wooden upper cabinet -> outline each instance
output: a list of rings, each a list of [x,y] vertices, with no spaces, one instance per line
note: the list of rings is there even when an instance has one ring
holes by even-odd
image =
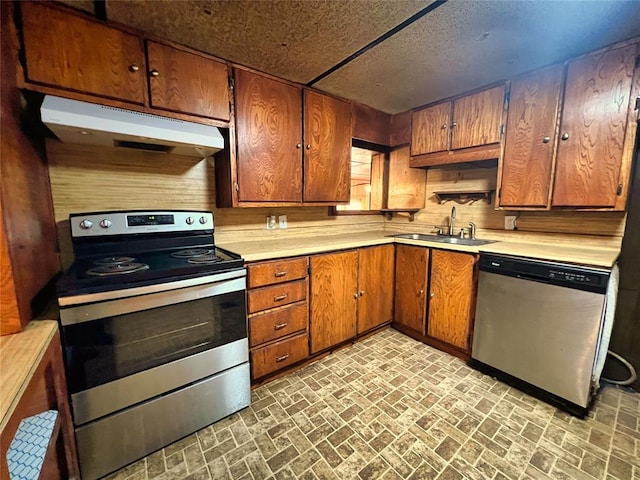
[[[422,334],[425,334],[426,302],[426,296],[428,273],[429,248],[404,245],[396,245],[395,284],[395,307],[394,322],[402,325]]]
[[[459,98],[454,101],[451,128],[451,150],[499,143],[501,138],[501,128],[505,89],[502,85],[493,88]]]
[[[394,245],[385,245],[359,249],[358,276],[358,312],[357,333],[365,332],[392,320],[393,310],[394,282]]]
[[[421,209],[425,207],[426,189],[426,170],[422,169],[410,168],[410,158],[409,147],[405,146],[390,153],[388,172],[388,181],[387,208],[392,210],[395,209]]]
[[[350,189],[351,121],[351,106],[349,102],[308,90],[304,90],[304,189],[303,198],[305,202],[349,202]]]
[[[357,304],[358,292],[357,288],[358,262],[358,250],[351,250],[345,252],[322,255],[312,256],[310,260],[311,270],[310,341],[310,353],[316,353],[354,337],[356,333]]]
[[[100,96],[143,104],[145,100],[145,59],[142,39],[137,36],[111,28],[99,22],[79,16],[71,15],[38,2],[20,2],[26,71],[25,76],[28,81],[69,90],[88,93]]]
[[[549,204],[554,150],[556,139],[556,129],[563,75],[563,65],[557,65],[514,80],[511,85],[509,111],[506,132],[505,150],[502,163],[502,172],[499,203],[500,207],[537,207],[546,208]]]
[[[445,102],[433,106],[412,112],[411,119],[411,156],[443,151],[449,149],[449,139],[451,120],[451,102]]]
[[[254,202],[302,202],[302,105],[300,88],[260,75],[240,69],[234,69],[236,121],[238,196],[239,201]]]
[[[626,160],[625,172],[629,171],[632,139],[625,138],[627,128],[630,128],[630,95],[635,65],[637,43],[582,57],[568,64],[563,108],[557,156],[557,162],[552,205],[564,207],[587,207],[624,209],[624,200],[617,203],[618,193],[629,186],[622,185],[629,179],[621,179],[621,168]]]
[[[147,41],[147,47],[150,102],[151,107],[228,121],[230,117],[228,70],[226,64],[203,56],[177,49],[151,41]]]
[[[474,311],[475,288],[474,269],[476,262],[476,256],[470,254],[433,249],[431,253],[430,290],[428,323],[427,334],[432,337],[454,346],[464,351],[468,351],[470,347],[469,340]]]

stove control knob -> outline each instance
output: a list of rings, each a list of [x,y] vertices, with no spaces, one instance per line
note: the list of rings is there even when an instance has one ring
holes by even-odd
[[[112,222],[108,219],[103,219],[100,223],[100,227],[107,229],[111,227],[112,226]]]
[[[85,219],[80,222],[80,227],[83,229],[87,230],[92,228],[93,224],[93,222],[92,221],[88,219]]]
[[[207,223],[208,219],[206,217],[202,216],[201,218],[200,216],[199,223],[204,225],[205,224]]]
[[[189,225],[191,225],[195,222],[194,221],[193,217],[187,217],[186,219],[186,223]]]

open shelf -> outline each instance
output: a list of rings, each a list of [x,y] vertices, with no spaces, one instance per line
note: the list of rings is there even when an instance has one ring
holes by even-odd
[[[391,220],[394,214],[399,213],[409,213],[409,221],[414,221],[415,215],[421,209],[384,209],[379,211],[386,219]]]
[[[444,203],[447,201],[455,201],[458,203],[472,203],[479,200],[486,200],[487,204],[491,202],[491,195],[494,190],[469,190],[465,191],[448,191],[434,192],[434,195],[440,204]]]

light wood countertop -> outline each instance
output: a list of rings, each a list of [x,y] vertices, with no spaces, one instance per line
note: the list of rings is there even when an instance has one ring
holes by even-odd
[[[6,423],[10,417],[47,349],[58,327],[58,322],[51,320],[31,321],[22,332],[0,337],[0,431],[4,430]]]
[[[568,243],[556,244],[544,242],[501,241],[479,246],[470,246],[397,238],[390,236],[400,232],[378,230],[348,234],[327,235],[308,237],[283,238],[265,241],[225,242],[217,245],[239,254],[248,262],[322,253],[331,251],[394,243],[413,245],[472,253],[482,252],[526,257],[537,259],[611,268],[620,254],[619,248],[611,248],[591,246],[574,246]]]

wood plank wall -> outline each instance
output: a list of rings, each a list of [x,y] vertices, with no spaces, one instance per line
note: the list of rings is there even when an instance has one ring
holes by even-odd
[[[65,268],[71,263],[72,259],[68,220],[69,213],[131,209],[179,209],[212,210],[215,216],[216,228],[216,240],[222,243],[237,240],[285,239],[290,237],[337,233],[358,230],[383,229],[384,221],[382,215],[329,216],[327,207],[252,208],[216,209],[215,204],[215,188],[213,159],[200,160],[181,156],[99,147],[65,144],[49,138],[46,144],[59,246]],[[266,215],[287,215],[289,229],[266,230]]]
[[[456,207],[457,215],[455,225],[466,228],[469,222],[475,222],[479,230],[478,237],[497,238],[504,234],[504,215],[517,215],[517,238],[523,240],[538,238],[540,233],[546,233],[599,236],[593,240],[605,246],[619,246],[623,235],[626,215],[620,212],[584,212],[566,211],[514,212],[495,210],[494,205],[497,171],[497,167],[486,163],[481,166],[474,164],[454,166],[434,167],[427,170],[427,198],[425,208],[417,214],[414,222],[409,222],[407,217],[399,216],[386,223],[385,229],[392,230],[428,233],[436,231],[431,227],[435,225],[448,225],[452,205]],[[448,201],[440,205],[434,196],[435,191],[459,191],[493,189],[491,203],[481,200],[466,204]]]

